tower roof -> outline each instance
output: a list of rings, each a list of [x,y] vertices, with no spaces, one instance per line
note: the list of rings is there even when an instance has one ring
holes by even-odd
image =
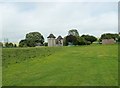
[[[46,38],[57,38],[52,34],[51,34]]]
[[[60,35],[59,37],[58,35],[57,40],[59,40],[63,39]]]

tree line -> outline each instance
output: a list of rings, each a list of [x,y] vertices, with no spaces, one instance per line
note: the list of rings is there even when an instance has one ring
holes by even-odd
[[[70,45],[89,45],[93,43],[93,42],[98,40],[97,39],[95,36],[89,35],[82,35],[81,37],[76,29],[73,29],[68,31],[68,35],[64,37],[64,44],[65,46]]]
[[[2,42],[0,42],[0,47],[5,47],[10,48],[17,47],[17,45],[11,42],[10,43],[6,42],[4,46]]]
[[[99,43],[103,40],[101,39],[111,39],[111,38],[117,41],[118,42],[120,42],[120,38],[119,34],[106,33],[101,35],[101,36],[98,40],[95,36],[91,35],[82,35],[80,36],[78,31],[76,29],[72,29],[68,31],[68,35],[63,38],[63,42],[64,46],[73,45],[89,45],[96,41]],[[42,34],[38,32],[29,32],[31,33],[27,33],[24,40],[23,38],[19,43],[19,47],[29,47],[42,46],[46,46],[48,45],[47,41],[46,43]],[[12,43],[10,43],[6,42],[4,47],[8,47],[9,48],[13,47],[17,47],[17,45]],[[3,47],[3,43],[0,42],[0,46]]]

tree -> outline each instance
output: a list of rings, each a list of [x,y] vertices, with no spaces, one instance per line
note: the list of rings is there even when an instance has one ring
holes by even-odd
[[[14,43],[13,47],[17,47],[16,43],[15,45]]]
[[[42,33],[36,32],[31,32],[27,34],[26,35],[26,40],[29,40],[30,42],[39,43],[43,44],[44,42],[44,37],[40,34]]]
[[[28,47],[35,47],[36,46],[36,42],[34,40],[30,39],[26,39],[26,43]]]
[[[119,35],[117,34],[105,33],[106,34],[102,34],[100,38],[101,39],[109,39],[113,38],[115,40],[117,38],[119,38]]]
[[[63,39],[63,45],[65,46],[69,45],[68,44],[66,40],[66,35]]]
[[[120,43],[120,35],[118,38],[118,43]]]
[[[83,37],[79,37],[77,38],[78,40],[78,45],[86,45],[86,41]]]
[[[77,45],[78,41],[77,42],[77,37],[72,35],[68,35],[67,37],[66,35],[66,45]]]
[[[37,45],[43,45],[44,41],[44,37],[40,34],[42,33],[36,32],[31,32],[27,34],[26,33],[26,38],[25,39],[20,41],[19,44],[20,47],[27,47],[25,46],[31,47],[35,47]]]
[[[75,29],[70,30],[68,31],[68,35],[79,36],[79,34],[77,30]]]
[[[46,42],[45,41],[44,46],[48,46],[48,43]]]
[[[113,39],[117,41],[119,41],[119,34],[106,33],[104,34],[102,34],[99,40],[100,43],[102,40],[103,39]]]
[[[19,43],[19,47],[27,47],[27,40],[21,40]]]
[[[5,44],[5,47],[9,47],[9,43],[7,41]]]
[[[13,43],[10,43],[6,42],[5,45],[5,47],[10,48],[14,47],[13,46]]]
[[[93,36],[89,35],[82,35],[81,38],[82,36],[85,40],[91,42],[89,43],[94,43],[92,42],[97,41],[97,38]]]
[[[13,47],[13,43],[9,43],[9,47],[12,48]]]

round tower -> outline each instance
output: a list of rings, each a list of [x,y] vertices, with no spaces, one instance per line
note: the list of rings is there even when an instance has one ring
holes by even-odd
[[[48,46],[56,46],[56,42],[55,39],[56,37],[52,34],[51,34],[47,37],[48,41]]]

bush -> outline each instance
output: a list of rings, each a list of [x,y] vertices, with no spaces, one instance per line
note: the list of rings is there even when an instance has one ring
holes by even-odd
[[[78,45],[86,45],[86,42],[84,38],[80,37],[78,37]]]
[[[45,41],[44,46],[48,46],[48,43],[46,42]]]
[[[19,47],[27,47],[27,41],[25,40],[21,40],[19,43]]]
[[[15,45],[14,43],[13,47],[17,47],[16,43]]]
[[[10,48],[14,47],[13,43],[7,43],[9,42],[5,43],[5,47]]]
[[[13,47],[13,43],[9,43],[9,48],[12,48]]]
[[[77,37],[72,35],[68,35],[68,37],[67,35],[65,41],[66,39],[66,45],[69,45],[69,43],[73,45],[77,45],[78,44]]]
[[[85,40],[91,42],[89,43],[94,43],[92,42],[97,41],[97,38],[91,35],[82,35],[81,38],[82,36]]]

